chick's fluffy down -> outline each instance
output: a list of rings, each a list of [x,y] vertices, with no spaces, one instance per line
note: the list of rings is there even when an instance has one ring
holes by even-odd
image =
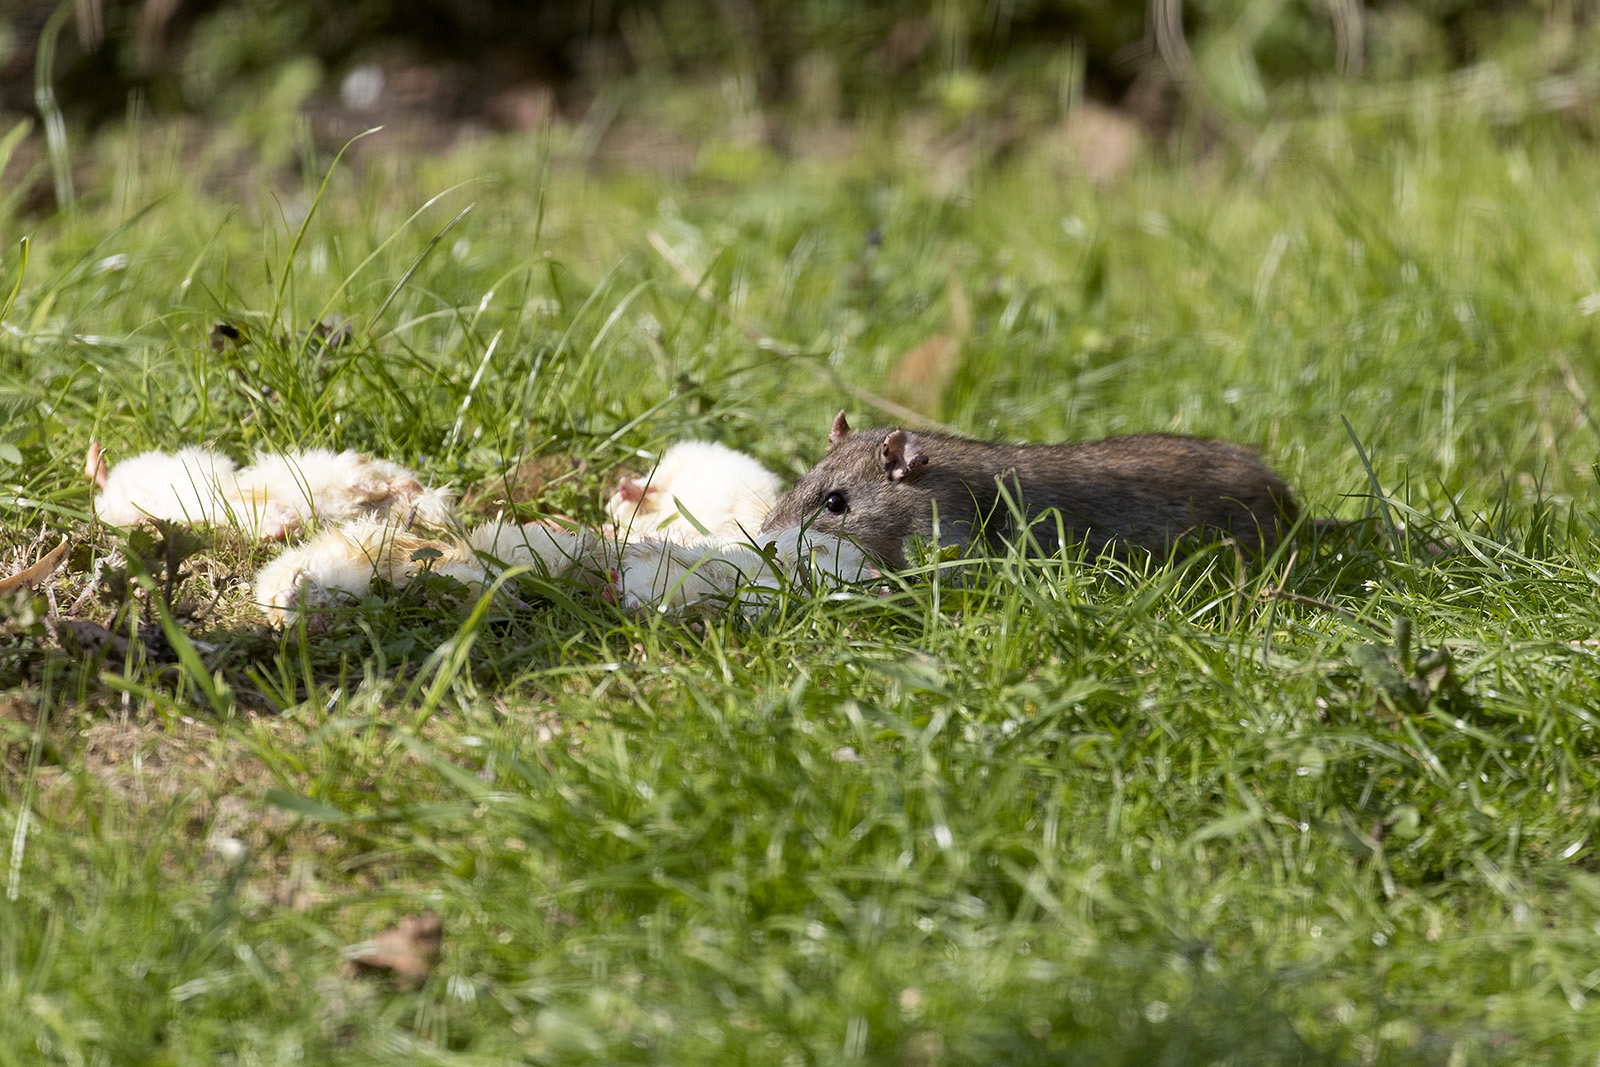
[[[107,469],[97,445],[90,449],[88,473],[102,487],[94,502],[97,515],[109,525],[124,527],[155,520],[236,527],[264,540],[289,537],[315,521],[329,524],[368,516],[403,525],[449,528],[454,524],[451,495],[442,490],[424,486],[413,472],[388,460],[355,452],[318,449],[282,454],[260,454],[252,465],[239,469],[230,458],[211,450],[191,446],[175,453],[145,452]]]
[[[807,533],[791,528],[748,544],[685,546],[655,539],[631,542],[622,553],[621,567],[614,579],[614,596],[630,611],[652,610],[667,613],[716,612],[736,601],[745,610],[759,610],[770,598],[763,592],[790,583],[826,588],[876,577],[879,573],[868,556],[850,541],[829,535]]]
[[[304,544],[289,548],[259,572],[255,586],[256,602],[277,621],[293,622],[299,612],[323,609],[342,598],[364,596],[378,577],[397,587],[404,587],[426,568],[464,583],[476,596],[493,583],[505,567],[530,566],[551,577],[592,570],[604,549],[598,537],[539,524],[489,523],[464,538],[426,538],[401,531],[377,519],[361,519],[326,528]]]
[[[230,458],[206,448],[189,447],[172,454],[154,451],[137,454],[105,472],[96,447],[91,450],[91,462],[98,466],[97,478],[102,486],[93,504],[100,521],[116,527],[128,527],[154,519],[199,524],[214,524],[223,512],[221,486],[233,484],[236,466]]]
[[[682,544],[699,544],[737,539],[757,530],[782,493],[778,478],[753,457],[716,443],[693,441],[672,445],[662,455],[655,469],[646,477],[624,479],[607,501],[607,513],[618,527],[636,537],[659,537]],[[706,529],[705,535],[696,528],[695,522]]]

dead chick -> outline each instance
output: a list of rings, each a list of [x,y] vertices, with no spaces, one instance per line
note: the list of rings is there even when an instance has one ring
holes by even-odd
[[[424,486],[413,472],[388,460],[348,450],[342,452],[320,449],[281,454],[259,453],[255,463],[241,469],[227,456],[209,449],[189,447],[175,453],[145,452],[108,468],[99,443],[91,442],[84,471],[100,489],[95,501],[96,514],[109,525],[124,527],[155,520],[234,526],[262,539],[281,539],[296,534],[313,522],[333,523],[361,517],[377,518],[394,524],[449,528],[454,524],[451,497],[446,491]]]
[[[607,500],[606,510],[618,528],[635,536],[664,538],[684,545],[736,539],[756,530],[781,495],[779,479],[754,458],[715,442],[690,441],[674,444],[665,451],[653,471],[644,478],[625,478]]]

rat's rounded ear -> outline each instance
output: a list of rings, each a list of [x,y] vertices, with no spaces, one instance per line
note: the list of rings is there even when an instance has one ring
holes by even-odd
[[[884,439],[881,455],[882,465],[889,480],[898,482],[906,479],[919,467],[927,463],[927,457],[921,448],[917,435],[897,428]]]
[[[845,412],[842,408],[833,421],[829,436],[829,446],[830,450],[838,445],[847,437],[851,430],[847,420]]]

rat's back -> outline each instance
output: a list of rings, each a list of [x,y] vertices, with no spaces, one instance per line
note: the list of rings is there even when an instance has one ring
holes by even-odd
[[[902,564],[904,538],[937,534],[944,543],[966,544],[978,538],[1000,543],[1022,539],[1025,525],[1030,546],[1052,553],[1062,539],[1085,542],[1093,552],[1114,544],[1160,550],[1188,536],[1228,535],[1254,551],[1269,549],[1298,514],[1288,485],[1248,448],[1227,442],[1165,434],[1131,435],[1084,443],[1013,445],[897,429],[852,430],[841,411],[830,434],[828,452],[775,507],[763,527],[767,532],[808,523],[815,530],[857,539],[864,548],[893,567]]]
[[[1271,548],[1299,514],[1290,487],[1249,448],[1231,442],[1167,434],[1140,434],[1075,444],[1018,447],[1014,452],[1016,478],[1030,520],[1052,509],[1059,511],[1068,533],[1083,536],[1095,550],[1117,541],[1160,550],[1183,536],[1228,535],[1255,551]],[[1035,528],[1054,544],[1053,524],[1046,519]]]

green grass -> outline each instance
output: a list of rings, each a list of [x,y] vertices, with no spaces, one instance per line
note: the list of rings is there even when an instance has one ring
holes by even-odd
[[[425,588],[375,594],[325,634],[269,631],[242,584],[272,551],[221,537],[192,561],[174,634],[203,642],[188,660],[87,662],[56,649],[27,597],[0,612],[6,900],[0,901],[0,1063],[508,1062],[815,1063],[1580,1063],[1600,1055],[1600,884],[1595,861],[1600,535],[1595,522],[1597,323],[1581,302],[1600,290],[1595,146],[1542,119],[1509,127],[1434,103],[1408,113],[1307,119],[1276,131],[1254,157],[1144,164],[1121,185],[1097,191],[1027,152],[948,191],[892,141],[825,162],[714,154],[687,179],[587,172],[539,146],[489,142],[439,159],[384,152],[380,133],[332,172],[251,179],[157,131],[85,150],[102,165],[70,214],[4,226],[30,236],[26,271],[0,336],[0,541],[7,573],[66,535],[79,547],[52,590],[64,612],[116,556],[117,537],[91,525],[80,457],[91,436],[119,455],[204,441],[233,453],[311,445],[368,448],[466,486],[529,454],[577,453],[596,474],[558,503],[593,520],[603,472],[686,436],[720,438],[792,473],[819,455],[832,412],[881,421],[839,384],[879,394],[896,358],[970,314],[962,362],[933,417],[973,434],[1040,440],[1152,429],[1207,434],[1258,445],[1314,514],[1361,520],[1364,532],[1308,539],[1251,569],[1220,547],[1179,562],[997,561],[978,581],[910,580],[890,594],[788,599],[759,622],[636,620],[574,590],[531,584],[536,609],[508,618],[464,617]],[[419,991],[338,977],[339,950],[426,908],[444,918],[443,959]],[[354,340],[329,350],[303,333],[332,314],[352,322]],[[654,233],[711,289],[702,300],[650,241]],[[1373,479],[1411,535],[1392,544],[1372,494]],[[18,280],[16,243],[0,251],[0,294]],[[237,325],[250,343],[211,350],[216,323]]]

